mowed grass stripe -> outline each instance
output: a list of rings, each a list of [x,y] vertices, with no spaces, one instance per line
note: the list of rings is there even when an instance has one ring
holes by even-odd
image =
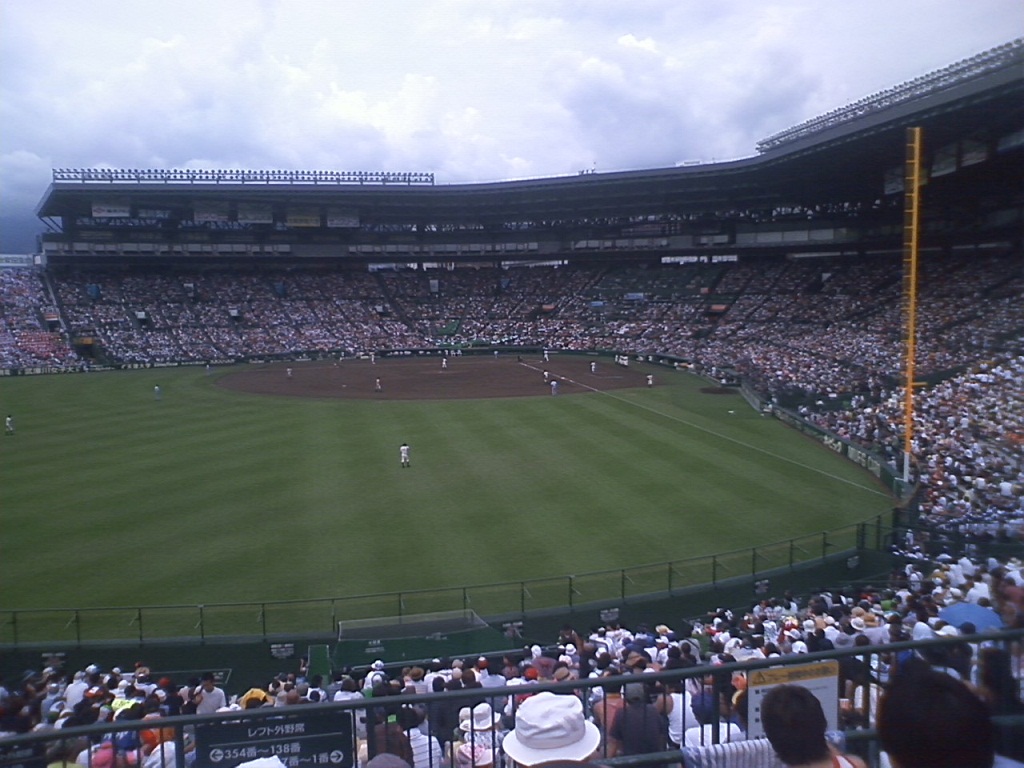
[[[471,584],[617,567],[719,551],[781,538],[787,525],[800,534],[863,519],[888,506],[888,499],[862,501],[820,473],[804,473],[792,460],[834,464],[834,457],[770,419],[763,419],[735,398],[707,398],[694,391],[690,376],[659,376],[659,387],[619,393],[465,402],[316,401],[248,396],[221,390],[198,368],[0,381],[0,408],[19,414],[19,435],[3,445],[3,479],[7,503],[0,505],[5,551],[0,568],[8,600],[27,607],[287,599]],[[85,548],[124,553],[132,576],[113,579],[90,570],[55,591],[32,576],[41,542],[63,562],[77,562]],[[404,439],[413,446],[413,469],[398,468],[398,446]],[[813,497],[836,501],[826,520]],[[865,479],[843,461],[835,474]],[[164,387],[161,403],[153,398],[154,381]],[[724,406],[738,404],[738,413],[725,419]]]
[[[437,417],[435,437],[427,442],[426,455],[414,460],[414,472],[439,472],[445,480],[436,495],[445,507],[462,509],[450,526],[443,526],[436,549],[449,555],[448,574],[463,572],[468,565],[494,581],[522,578],[524,573],[549,573],[560,568],[557,555],[563,511],[568,506],[588,503],[586,486],[581,486],[567,439],[569,433],[561,423],[562,415],[543,399],[516,402],[456,404],[429,411]],[[465,536],[466,546],[457,544]]]
[[[637,417],[626,409],[594,423],[599,436],[591,450],[605,453],[606,476],[620,478],[616,484],[629,490],[630,502],[623,508],[634,513],[639,508],[639,520],[656,527],[664,534],[650,543],[651,562],[680,557],[680,552],[713,552],[721,547],[723,525],[731,525],[730,534],[736,542],[753,542],[760,536],[759,511],[764,505],[764,500],[776,498],[775,494],[789,489],[774,472],[760,472],[761,467],[730,446],[708,439],[690,439],[684,428],[661,421],[654,423]],[[733,517],[741,522],[752,521],[753,525],[744,529],[733,524]],[[630,469],[623,481],[623,466]]]
[[[657,421],[666,420],[693,431],[693,439],[720,440],[738,450],[749,450],[761,453],[761,462],[780,462],[780,471],[790,473],[803,470],[875,495],[884,495],[884,491],[861,469],[847,460],[822,449],[822,445],[793,430],[779,429],[781,425],[774,419],[764,417],[752,410],[739,396],[725,397],[697,392],[701,380],[685,374],[675,387],[657,389],[654,399],[638,399],[637,391],[605,393],[607,397],[631,403]],[[781,463],[791,465],[784,471]]]

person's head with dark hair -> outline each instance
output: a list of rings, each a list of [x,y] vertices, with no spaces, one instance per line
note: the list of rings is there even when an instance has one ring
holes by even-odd
[[[672,668],[688,669],[697,666],[698,664],[697,660],[691,655],[682,655],[672,666]]]
[[[424,711],[408,705],[403,705],[398,713],[397,721],[402,730],[409,731],[420,726],[420,724],[424,721],[425,715]]]
[[[625,660],[625,664],[628,669],[638,672],[642,671],[648,667],[652,660],[650,656],[645,649],[635,649],[628,653]]]
[[[991,768],[994,757],[994,741],[989,711],[985,704],[962,683],[949,675],[933,670],[922,664],[909,664],[890,683],[879,704],[877,727],[882,748],[887,752],[895,768]]]
[[[385,703],[388,698],[403,694],[401,689],[395,689],[388,683],[380,683],[372,689],[372,697],[377,705],[376,710],[381,721],[387,717],[398,715],[397,714],[402,705],[389,702]]]
[[[131,705],[118,711],[116,720],[142,720],[144,713],[144,708],[141,702],[136,702]]]
[[[943,668],[950,667],[951,646],[940,646],[936,647],[930,646],[924,646],[917,651],[924,660],[930,665]]]
[[[910,639],[908,634],[903,624],[902,617],[897,614],[893,614],[886,621],[888,628],[888,636],[890,642],[900,642]]]
[[[692,659],[684,661],[680,650],[677,646],[673,646],[668,649],[667,657],[661,668],[665,670],[686,668],[692,664]]]
[[[780,685],[768,691],[761,702],[761,721],[765,734],[779,758],[785,764],[791,766],[810,764],[831,759],[831,753],[825,737],[827,722],[820,703],[811,691],[801,686],[793,685]]]
[[[714,693],[710,692],[704,692],[693,697],[691,704],[691,711],[698,724],[702,726],[714,723],[719,717],[719,711],[720,707]]]

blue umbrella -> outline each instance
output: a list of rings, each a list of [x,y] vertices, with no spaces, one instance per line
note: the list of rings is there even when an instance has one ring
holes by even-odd
[[[989,630],[1003,627],[1004,623],[1000,616],[992,609],[972,603],[958,602],[943,608],[939,611],[939,618],[958,628],[966,622],[971,622],[979,633]]]

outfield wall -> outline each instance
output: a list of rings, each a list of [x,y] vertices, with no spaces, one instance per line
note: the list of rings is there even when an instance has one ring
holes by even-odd
[[[320,599],[189,605],[134,606],[89,608],[0,610],[0,646],[14,647],[43,642],[71,645],[100,641],[143,644],[150,641],[176,638],[200,643],[240,635],[266,639],[297,632],[335,633],[339,621],[407,616],[448,611],[471,610],[482,616],[521,617],[545,611],[571,612],[582,606],[597,604],[621,604],[659,594],[679,594],[685,590],[714,588],[738,578],[754,579],[761,573],[797,568],[808,563],[822,562],[836,553],[864,549],[869,524],[862,523],[749,548],[691,558],[563,576],[527,580]]]
[[[791,410],[774,405],[763,397],[745,382],[740,382],[739,391],[751,407],[763,413],[770,413],[784,423],[819,442],[829,449],[866,470],[875,477],[898,499],[908,500],[914,490],[914,486],[905,482],[888,464],[879,454],[869,451],[807,421]],[[676,367],[690,364],[686,360],[672,356],[661,355],[647,358],[649,362]],[[722,383],[704,376],[710,382],[718,385]]]
[[[822,443],[826,447],[862,467],[874,476],[891,492],[898,498],[904,498],[912,491],[912,487],[908,484],[889,467],[882,458],[802,419],[796,413],[774,406],[772,412],[779,420]]]
[[[0,643],[0,679],[17,679],[25,669],[41,669],[55,656],[66,668],[78,669],[94,663],[108,669],[144,660],[153,670],[171,674],[178,681],[206,670],[217,670],[227,676],[231,688],[260,684],[281,671],[295,671],[311,646],[328,646],[333,667],[364,666],[381,657],[389,663],[409,663],[437,657],[456,657],[517,651],[535,643],[546,646],[555,642],[560,628],[567,623],[581,630],[615,619],[626,625],[667,623],[676,628],[720,605],[742,611],[769,592],[803,594],[824,585],[849,587],[867,582],[882,583],[893,559],[885,550],[890,529],[882,522],[860,525],[864,549],[834,550],[812,562],[751,573],[723,574],[735,561],[725,558],[718,563],[724,577],[717,582],[640,595],[550,607],[523,614],[501,615],[482,614],[492,628],[488,631],[434,634],[426,637],[339,642],[337,627],[318,632],[300,630],[268,636],[240,636],[69,640],[58,635],[17,644]],[[131,616],[106,614],[104,618],[131,621]],[[245,615],[239,611],[237,629]],[[874,549],[876,542],[882,544],[881,551]]]

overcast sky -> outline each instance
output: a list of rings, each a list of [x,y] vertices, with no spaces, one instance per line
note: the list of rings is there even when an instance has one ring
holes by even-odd
[[[725,160],[754,155],[757,140],[815,115],[1009,41],[1024,28],[1022,0],[800,0],[272,0],[0,0],[0,253],[31,252],[40,225],[33,212],[57,167],[432,171],[440,184],[669,166],[680,162]]]

